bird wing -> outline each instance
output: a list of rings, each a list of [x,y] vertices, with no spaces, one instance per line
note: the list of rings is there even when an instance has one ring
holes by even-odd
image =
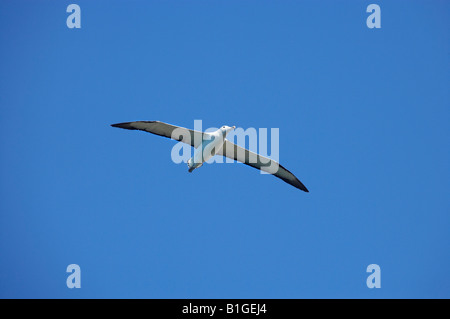
[[[235,144],[227,140],[225,140],[224,144],[221,150],[217,151],[217,155],[222,155],[263,171],[270,173],[286,182],[295,187],[306,192],[309,192],[307,188],[289,171],[277,162],[269,158],[260,155],[250,151]]]
[[[196,148],[202,143],[204,136],[209,134],[173,125],[158,121],[136,121],[134,122],[127,122],[123,123],[113,124],[111,126],[125,129],[134,130],[140,130],[179,141],[183,142]]]

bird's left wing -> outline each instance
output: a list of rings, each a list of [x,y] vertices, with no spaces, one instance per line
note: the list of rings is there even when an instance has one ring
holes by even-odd
[[[127,122],[123,123],[113,124],[111,126],[125,129],[134,130],[140,130],[148,132],[157,135],[169,138],[186,143],[196,148],[202,143],[205,133],[173,125],[158,121],[136,121],[134,122]]]
[[[221,150],[217,151],[217,155],[222,155],[240,162],[263,171],[270,173],[286,182],[295,187],[306,192],[310,192],[297,177],[277,162],[271,159],[255,153],[250,151],[235,144],[227,140],[225,140],[224,144]]]

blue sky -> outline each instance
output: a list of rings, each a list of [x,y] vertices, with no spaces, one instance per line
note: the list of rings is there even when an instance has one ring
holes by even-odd
[[[450,234],[449,117],[449,2],[439,1],[76,1],[81,8],[81,29],[66,28],[68,1],[0,1],[0,148],[0,298],[450,298],[450,280],[448,274]],[[244,128],[280,128],[280,161],[310,189],[309,194],[239,163],[206,165],[189,175],[186,164],[175,165],[170,158],[173,141],[142,132],[119,130],[109,124],[137,120],[157,120],[192,128],[196,119],[202,119],[204,127],[234,125]],[[66,267],[74,263],[81,266],[81,289],[66,288]],[[372,2],[381,6],[381,29],[368,29],[366,7]],[[368,289],[366,267],[375,263],[381,267],[381,289]]]

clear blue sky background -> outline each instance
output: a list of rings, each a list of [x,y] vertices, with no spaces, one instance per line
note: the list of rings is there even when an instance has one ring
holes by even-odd
[[[75,1],[81,8],[81,29],[66,28],[68,1],[0,1],[0,214],[0,297],[117,298],[353,298],[450,297],[450,234],[449,29],[449,1]],[[280,161],[311,189],[309,195],[275,178],[241,164],[206,165],[189,175],[186,164],[174,165],[169,155],[175,142],[146,133],[112,128],[111,123],[138,120],[158,120],[192,128],[195,119],[202,119],[204,127],[227,125],[280,129]],[[73,263],[81,265],[81,289],[66,288],[66,266]],[[373,262],[381,266],[381,289],[366,288],[366,267]],[[368,29],[366,8],[371,2],[380,4],[382,29]]]

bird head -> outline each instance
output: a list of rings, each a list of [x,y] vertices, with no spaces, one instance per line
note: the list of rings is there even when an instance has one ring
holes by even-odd
[[[232,130],[236,128],[237,127],[233,126],[232,127],[224,125],[225,126],[223,126],[219,129],[224,133],[222,134],[226,135]]]

